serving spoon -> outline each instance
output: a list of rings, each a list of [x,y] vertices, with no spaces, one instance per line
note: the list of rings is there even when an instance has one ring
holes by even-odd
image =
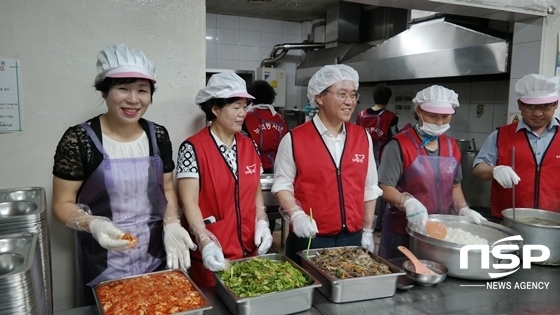
[[[414,254],[407,248],[403,246],[398,246],[397,248],[406,256],[408,257],[413,264],[415,268],[415,272],[420,274],[431,275],[439,275],[433,271],[422,264]]]
[[[447,227],[442,223],[438,221],[434,221],[428,220],[426,223],[426,229],[430,237],[441,240],[444,240],[447,234]]]

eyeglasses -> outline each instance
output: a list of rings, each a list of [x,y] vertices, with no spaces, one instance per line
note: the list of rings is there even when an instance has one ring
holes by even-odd
[[[327,90],[324,92],[329,92],[334,94],[336,98],[340,101],[346,101],[349,97],[351,101],[357,101],[359,98],[359,93],[355,92],[350,92],[350,93],[343,90],[342,90],[335,92]]]
[[[551,103],[543,104],[534,105],[536,104],[529,104],[521,103],[522,107],[528,111],[533,112],[537,110],[537,109],[541,109],[541,111],[545,111],[550,109],[554,107],[557,103],[555,102]]]

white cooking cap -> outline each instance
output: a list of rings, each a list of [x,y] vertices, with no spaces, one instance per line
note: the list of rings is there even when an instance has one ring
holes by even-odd
[[[327,65],[318,70],[309,81],[307,91],[307,95],[310,105],[317,108],[317,104],[315,100],[315,96],[318,95],[332,85],[342,81],[352,81],[356,91],[359,86],[359,75],[353,68],[346,65],[338,64],[340,65]]]
[[[437,85],[433,85],[418,92],[415,98],[412,100],[415,106],[415,108],[419,106],[422,109],[426,111],[438,114],[452,114],[455,112],[455,108],[460,106],[458,100],[458,94],[453,91],[442,86]]]
[[[232,71],[227,71],[212,75],[208,82],[206,88],[200,89],[195,98],[195,103],[199,105],[213,98],[228,98],[237,97],[253,99],[255,98],[246,91],[246,81]]]
[[[515,90],[521,101],[527,104],[545,104],[557,101],[559,98],[560,77],[556,76],[547,79],[545,76],[537,74],[528,74],[519,79],[515,85]]]
[[[98,73],[95,79],[95,82],[103,81],[106,77],[115,78],[141,78],[150,80],[154,83],[156,83],[155,76],[155,64],[141,51],[127,47],[125,44],[118,44],[116,45],[110,45],[99,52],[97,56],[97,71]]]

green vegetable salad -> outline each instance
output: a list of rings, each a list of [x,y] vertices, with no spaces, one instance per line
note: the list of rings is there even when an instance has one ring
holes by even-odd
[[[307,279],[301,271],[292,266],[290,262],[286,261],[284,262],[256,257],[252,259],[240,262],[232,263],[228,269],[217,273],[234,294],[243,298],[248,297],[252,297],[268,293],[298,288],[310,284],[310,279]]]

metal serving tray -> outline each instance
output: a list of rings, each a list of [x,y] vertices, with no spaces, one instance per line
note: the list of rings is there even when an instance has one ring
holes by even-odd
[[[275,315],[288,314],[300,312],[310,309],[312,305],[312,300],[314,289],[321,286],[320,282],[302,268],[282,254],[274,253],[257,256],[257,257],[283,262],[288,261],[296,268],[302,272],[306,278],[308,278],[311,284],[300,288],[277,292],[270,293],[248,298],[243,298],[236,296],[215,272],[214,275],[216,282],[215,290],[233,314],[240,315],[260,315],[264,314],[271,315]],[[231,261],[233,263],[249,260],[255,257],[250,257]]]
[[[134,276],[126,277],[118,279],[105,281],[98,284],[92,288],[98,309],[100,315],[104,315],[105,313],[97,295],[97,288],[110,283],[116,281],[141,277],[155,274],[173,272],[179,272],[184,275],[193,286],[195,290],[199,293],[202,298],[204,299],[205,303],[202,307],[178,313],[174,313],[174,315],[183,315],[187,314],[192,315],[200,315],[204,314],[204,311],[212,309],[212,303],[203,293],[191,278],[184,272],[180,269],[172,269],[170,270],[166,270],[148,273],[143,274]]]
[[[407,273],[374,253],[368,252],[375,261],[388,265],[392,274],[345,279],[340,279],[329,276],[311,261],[316,254],[325,248],[309,249],[309,260],[306,256],[307,249],[298,253],[302,259],[302,267],[321,282],[322,286],[317,289],[330,299],[333,303],[341,303],[381,298],[393,296],[396,291],[398,277]],[[352,249],[361,247],[355,246],[348,246],[346,247],[336,247],[328,249],[347,248]]]

